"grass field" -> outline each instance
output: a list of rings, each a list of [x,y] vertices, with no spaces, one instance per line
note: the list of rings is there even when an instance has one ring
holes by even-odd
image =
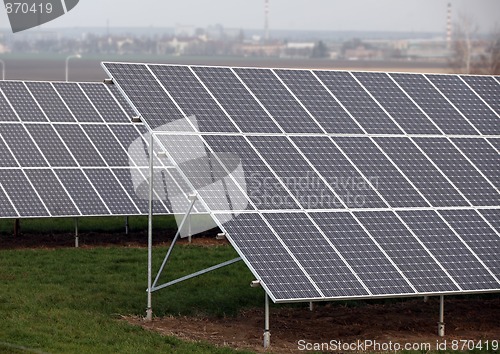
[[[144,248],[111,247],[107,248],[78,249],[62,248],[51,250],[0,250],[0,353],[12,353],[25,352],[24,348],[41,352],[60,353],[166,353],[174,351],[181,353],[232,353],[230,349],[218,348],[205,344],[184,342],[172,337],[165,337],[128,324],[120,319],[122,315],[144,315],[146,306],[147,252]],[[263,290],[248,287],[253,277],[242,262],[233,265],[171,287],[153,294],[153,304],[156,317],[167,314],[233,316],[240,308],[262,306]],[[194,270],[201,269],[236,256],[235,251],[228,245],[205,247],[189,245],[178,245],[172,255],[172,262],[168,264],[165,280],[177,278]],[[154,249],[154,264],[157,269],[166,251],[164,247]]]

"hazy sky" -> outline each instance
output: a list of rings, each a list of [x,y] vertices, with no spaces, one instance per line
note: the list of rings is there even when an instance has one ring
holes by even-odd
[[[454,22],[458,19],[458,14],[466,14],[478,25],[480,32],[489,32],[496,28],[500,28],[500,0],[270,0],[270,29],[319,30],[402,31],[444,31],[446,26],[446,10],[448,1],[452,3]],[[178,24],[204,27],[208,25],[221,24],[229,28],[249,28],[256,29],[263,28],[264,18],[264,0],[212,0],[208,1],[196,0],[144,0],[138,1],[116,0],[80,0],[79,4],[67,14],[43,26],[43,28],[105,26],[108,19],[111,27],[172,27]],[[5,10],[0,8],[0,28],[9,27]]]

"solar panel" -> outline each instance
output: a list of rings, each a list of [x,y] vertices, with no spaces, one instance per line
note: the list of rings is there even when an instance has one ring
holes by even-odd
[[[194,188],[241,257],[275,302],[500,291],[498,272],[500,240],[498,226],[500,195],[498,188],[498,135],[495,109],[498,93],[493,80],[471,77],[381,73],[156,65],[145,64],[103,63],[104,68],[146,124],[154,130],[181,178]],[[142,83],[150,83],[141,91]]]
[[[139,169],[149,164],[149,149],[146,135],[147,129],[142,123],[131,123],[130,113],[132,109],[123,97],[113,85],[90,83],[68,83],[1,81],[0,87],[0,199],[2,203],[0,218],[25,217],[118,215],[148,215],[148,171]],[[166,197],[161,178],[156,180],[154,212],[160,214],[171,214],[172,203]],[[191,192],[188,186],[181,190],[169,171],[163,171],[163,175],[176,203],[183,206],[188,202],[187,194]],[[166,166],[163,162],[155,157],[155,166]],[[193,212],[203,212],[202,206],[198,204]]]

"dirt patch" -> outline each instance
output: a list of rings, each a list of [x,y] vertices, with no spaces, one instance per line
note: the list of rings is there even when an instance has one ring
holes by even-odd
[[[299,351],[299,340],[304,340],[303,347],[334,340],[345,345],[361,341],[370,340],[381,345],[391,345],[388,343],[428,343],[434,351],[437,342],[442,343],[446,338],[449,348],[452,340],[473,340],[476,344],[481,340],[500,340],[500,298],[483,299],[471,298],[463,299],[445,298],[445,308],[446,336],[442,338],[437,336],[437,324],[439,308],[439,298],[430,298],[427,303],[419,299],[388,303],[378,303],[363,302],[354,308],[332,303],[316,305],[312,312],[307,308],[276,307],[271,309],[270,317],[272,353],[291,353]],[[138,317],[126,317],[128,322],[165,335],[173,335],[185,340],[196,341],[205,341],[220,346],[263,352],[263,330],[264,314],[262,309],[243,310],[236,318],[212,318],[170,317],[156,318],[149,323]],[[335,348],[322,347],[323,351]]]

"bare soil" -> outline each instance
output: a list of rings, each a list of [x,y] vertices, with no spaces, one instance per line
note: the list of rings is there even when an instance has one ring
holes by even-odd
[[[312,312],[306,303],[303,307],[281,305],[272,307],[270,319],[271,339],[271,347],[267,352],[276,353],[297,353],[300,345],[304,346],[324,345],[319,351],[347,352],[344,350],[334,350],[326,345],[332,340],[345,345],[355,344],[369,340],[380,345],[415,343],[428,343],[432,351],[436,350],[436,343],[443,343],[446,339],[449,350],[453,340],[470,340],[465,345],[477,344],[486,340],[500,340],[500,296],[495,294],[478,297],[445,297],[445,337],[438,337],[437,332],[437,324],[439,311],[439,297],[430,298],[426,303],[421,299],[362,301],[353,303],[348,306],[337,303],[316,303]],[[209,342],[217,346],[263,352],[263,339],[264,313],[263,308],[244,309],[238,316],[222,318],[212,317],[170,317],[154,318],[152,322],[146,322],[140,317],[124,317],[130,323],[166,335],[173,335],[184,340]],[[10,235],[0,235],[0,249],[45,248],[74,247],[74,234],[20,234],[17,238]],[[128,235],[117,233],[110,234],[94,233],[80,234],[80,245],[87,248],[94,247],[120,246],[129,247],[146,247],[147,234],[143,232],[133,232]],[[209,247],[222,242],[215,240],[216,231],[211,231],[201,237],[193,237],[193,244]],[[174,234],[166,232],[160,237],[155,236],[157,244],[168,243]],[[364,347],[372,352],[375,347]],[[180,243],[188,243],[184,238]],[[428,352],[427,348],[419,352]]]

